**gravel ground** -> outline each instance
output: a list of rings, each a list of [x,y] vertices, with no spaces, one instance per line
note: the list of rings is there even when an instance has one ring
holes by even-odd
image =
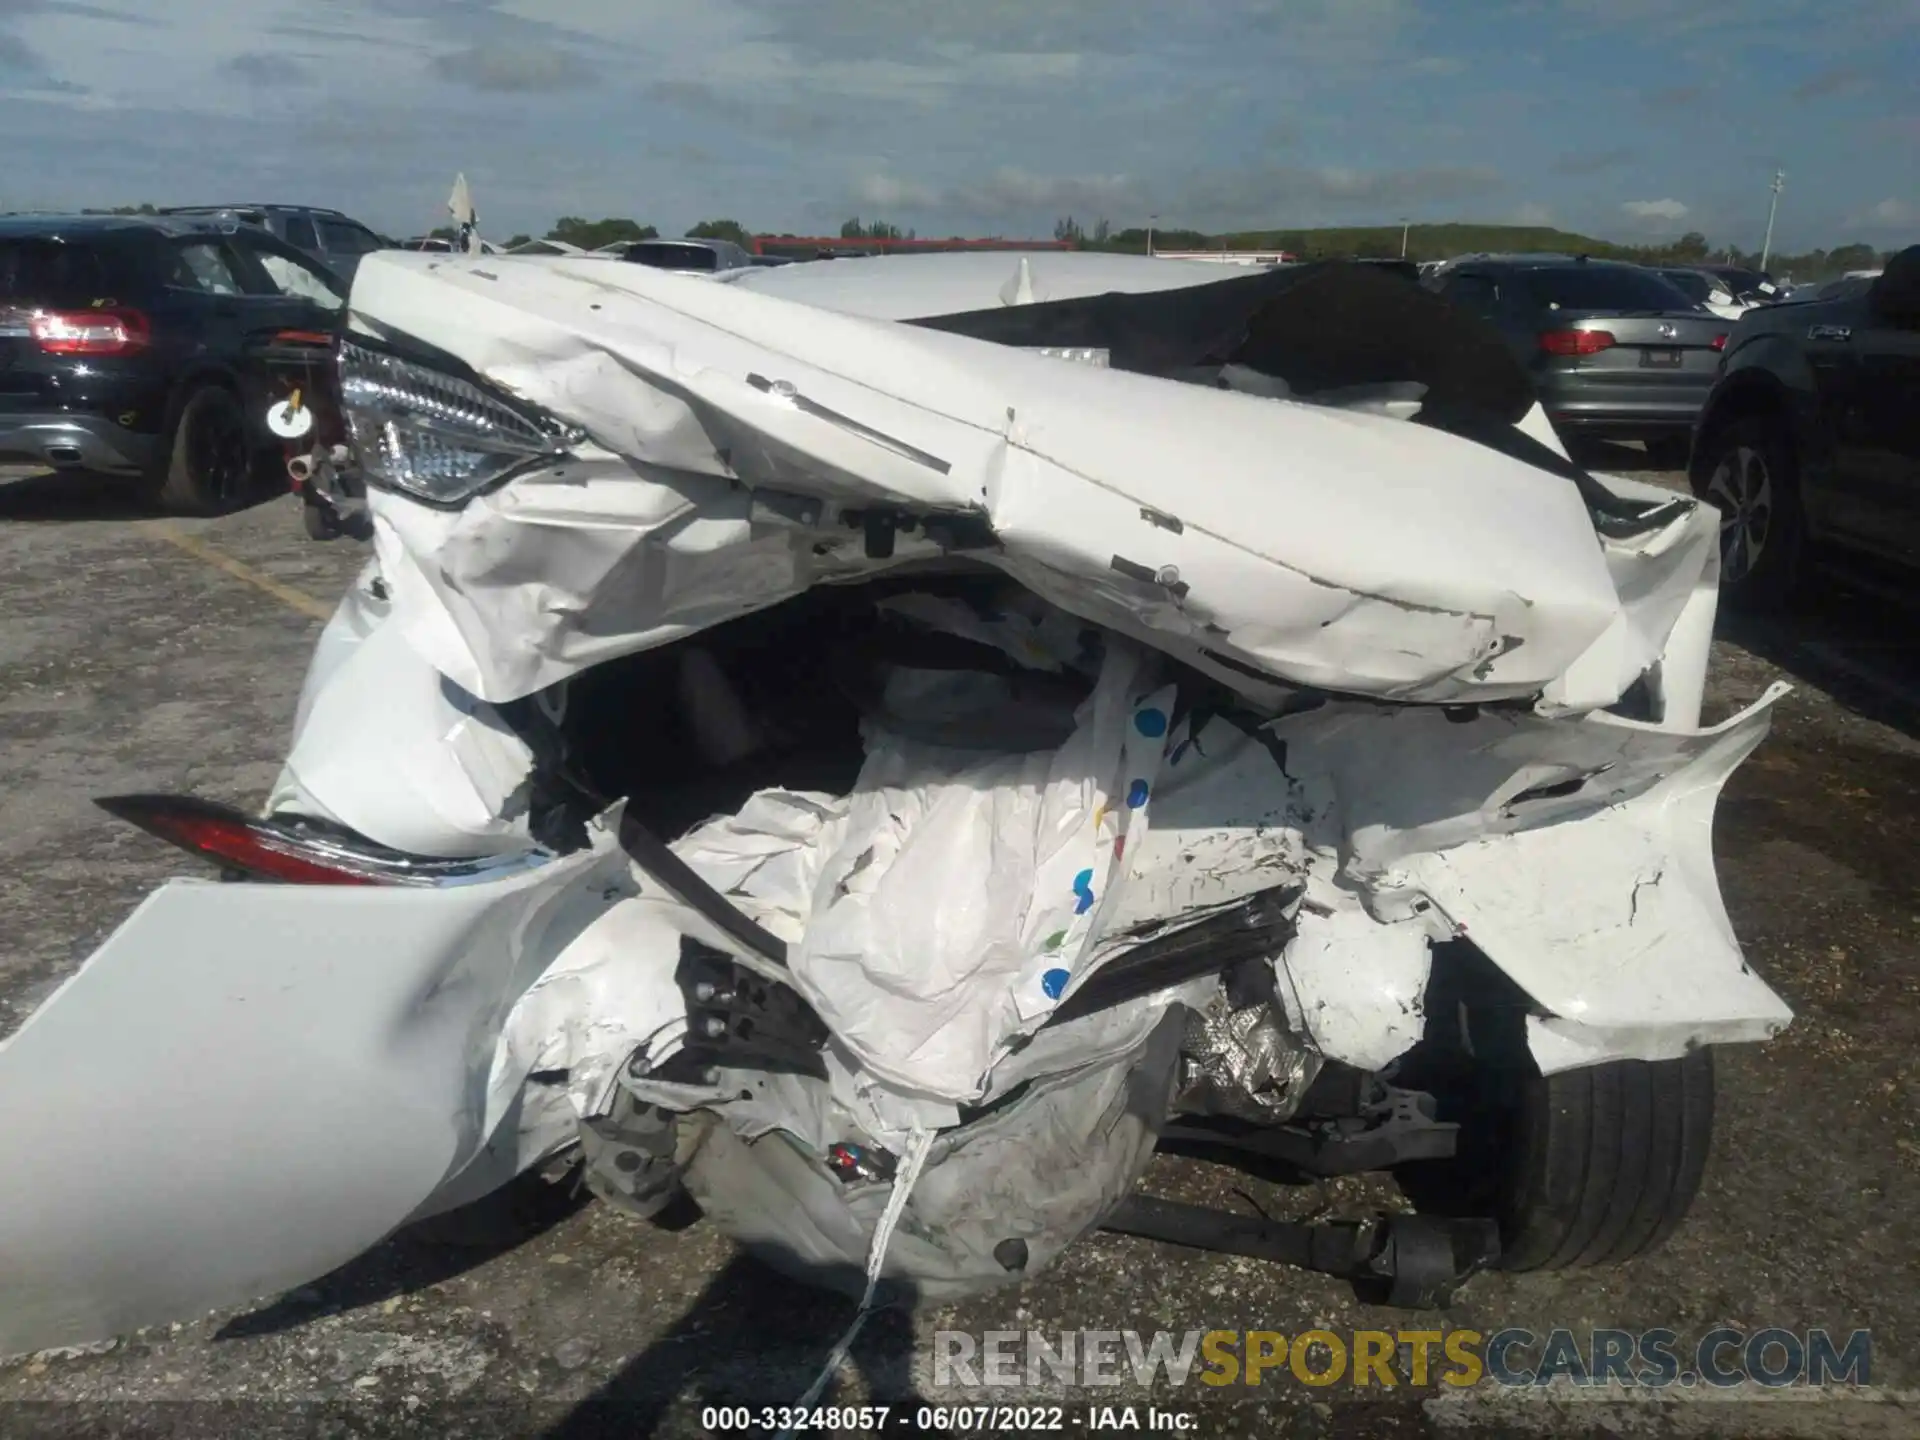
[[[1478,1330],[1664,1326],[1692,1338],[1719,1324],[1873,1330],[1872,1388],[1867,1398],[1754,1399],[1746,1390],[1715,1403],[1602,1404],[1577,1392],[1425,1394],[1292,1384],[1204,1400],[1186,1391],[1080,1393],[1062,1416],[1067,1432],[1089,1429],[1088,1402],[1190,1411],[1199,1435],[1627,1434],[1920,1434],[1920,1210],[1913,1199],[1920,1176],[1920,899],[1913,863],[1920,832],[1920,661],[1914,642],[1888,643],[1884,610],[1833,593],[1787,628],[1745,629],[1716,645],[1709,705],[1723,715],[1783,676],[1801,687],[1778,707],[1774,735],[1729,784],[1716,829],[1726,902],[1753,963],[1799,1011],[1779,1041],[1723,1055],[1716,1154],[1694,1214],[1665,1251],[1620,1269],[1477,1278],[1445,1322]],[[705,1223],[635,1224],[598,1205],[551,1204],[521,1216],[517,1243],[475,1249],[404,1233],[330,1277],[246,1311],[153,1330],[86,1354],[51,1353],[0,1363],[0,1435],[702,1435],[705,1405],[787,1405],[805,1389],[850,1313],[846,1302],[800,1290],[744,1259]],[[215,522],[158,522],[126,509],[106,487],[79,478],[0,479],[0,908],[0,1035],[13,1028],[177,863],[169,851],[90,807],[93,794],[168,789],[253,804],[275,774],[316,623],[301,598],[330,605],[365,552],[306,542],[288,501]],[[1271,1266],[1097,1235],[1027,1286],[945,1309],[877,1317],[864,1332],[839,1398],[893,1402],[896,1432],[922,1397],[951,1400],[928,1372],[933,1330],[1404,1327],[1409,1317],[1359,1304],[1345,1285]],[[1163,1156],[1148,1180],[1157,1193],[1299,1213],[1316,1195]],[[1327,1187],[1334,1214],[1357,1215],[1391,1198],[1369,1182]],[[105,1171],[49,1184],[140,1183]]]

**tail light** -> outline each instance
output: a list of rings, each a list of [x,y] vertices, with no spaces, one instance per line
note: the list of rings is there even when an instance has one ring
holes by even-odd
[[[132,795],[100,798],[94,802],[109,813],[181,849],[250,878],[302,885],[437,886],[489,878],[546,858],[537,851],[513,857],[454,860],[406,855],[304,820],[260,819],[215,803],[184,796]]]
[[[1713,337],[1710,343],[1712,349],[1723,352],[1730,337],[1726,334],[1720,334]]]
[[[1547,354],[1564,357],[1586,356],[1596,354],[1612,347],[1617,343],[1614,335],[1608,331],[1571,329],[1545,332],[1539,336],[1539,348]]]
[[[119,355],[142,349],[150,343],[151,329],[147,316],[138,311],[122,309],[57,310],[34,311],[29,320],[29,334],[43,353],[71,355]]]

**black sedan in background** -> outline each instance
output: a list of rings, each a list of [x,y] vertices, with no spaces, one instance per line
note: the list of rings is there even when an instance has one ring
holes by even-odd
[[[282,448],[266,427],[277,361],[289,351],[325,352],[344,306],[344,286],[311,258],[257,227],[184,216],[50,218],[0,218],[0,461],[26,461],[125,476],[166,510],[204,515],[234,508],[254,496],[263,459]]]

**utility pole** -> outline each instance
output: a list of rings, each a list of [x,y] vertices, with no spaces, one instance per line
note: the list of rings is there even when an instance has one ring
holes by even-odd
[[[1400,257],[1404,260],[1407,256],[1410,221],[1403,217],[1402,223],[1403,229]]]
[[[1776,168],[1771,187],[1772,196],[1770,204],[1768,221],[1759,264],[1759,268],[1764,272],[1769,258],[1776,214],[1780,194],[1784,185],[1785,173],[1783,169]]]
[[[1147,230],[1146,245],[1146,253],[1150,257],[1154,254],[1153,241],[1153,230],[1158,218],[1157,213],[1150,214]]]

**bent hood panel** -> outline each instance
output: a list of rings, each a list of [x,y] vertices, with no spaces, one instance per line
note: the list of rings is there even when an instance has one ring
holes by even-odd
[[[699,284],[626,266],[374,255],[359,270],[352,305],[362,327],[402,332],[447,351],[506,388],[588,430],[599,448],[583,469],[526,476],[447,521],[391,494],[374,497],[375,518],[423,579],[409,633],[440,669],[486,700],[509,700],[595,661],[712,623],[714,594],[751,574],[752,603],[772,603],[816,580],[807,560],[822,539],[756,521],[742,491],[780,490],[919,511],[969,508],[991,521],[1002,546],[994,561],[1088,619],[1193,639],[1230,661],[1290,680],[1402,700],[1459,701],[1532,695],[1564,671],[1619,619],[1622,607],[1580,494],[1568,482],[1476,444],[1417,424],[1072,364],[966,338],[826,312],[736,287]],[[594,577],[619,576],[619,584],[575,586],[561,561],[579,531],[593,532]],[[676,590],[699,596],[703,611],[683,613],[662,597]],[[665,589],[656,572],[670,560],[677,584]]]
[[[509,880],[449,889],[354,889],[176,881],[156,892],[0,1050],[0,1355],[97,1339],[273,1293],[336,1268],[394,1230],[472,1159],[485,1139],[486,1087],[499,1030],[514,999],[587,919],[567,889],[607,857],[590,851]]]

